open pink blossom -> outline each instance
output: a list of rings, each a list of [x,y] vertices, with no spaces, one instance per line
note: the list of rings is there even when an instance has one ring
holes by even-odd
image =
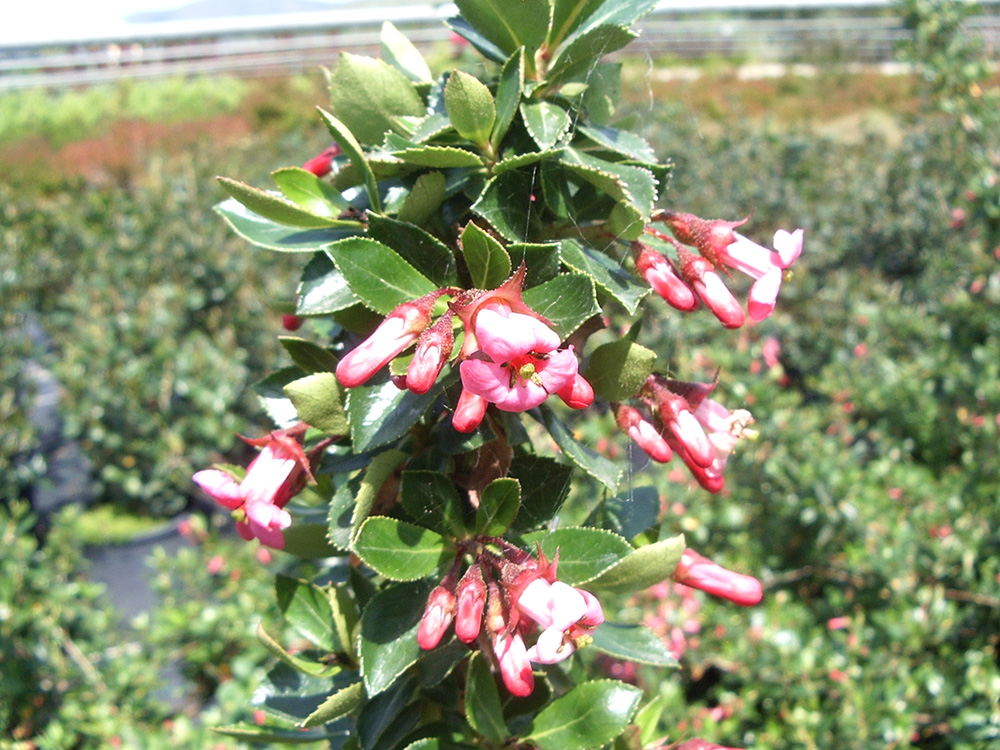
[[[578,362],[572,348],[558,349],[560,341],[558,334],[538,319],[511,310],[506,304],[497,302],[483,307],[476,316],[475,335],[480,349],[460,364],[460,373],[464,389],[507,411],[524,411],[535,407],[571,383],[578,374]]]
[[[599,602],[592,594],[559,581],[550,582],[541,576],[532,580],[521,591],[515,603],[520,614],[543,629],[536,642],[527,652],[530,662],[552,664],[567,658],[576,648],[580,640],[604,621],[603,611]]]
[[[325,441],[307,455],[299,439],[307,426],[301,424],[292,428],[273,432],[265,438],[255,439],[242,438],[249,444],[262,447],[261,451],[248,467],[243,479],[238,481],[229,473],[220,469],[208,469],[197,472],[192,478],[204,491],[225,507],[232,510],[237,523],[237,530],[244,539],[258,538],[263,544],[280,549],[284,547],[283,531],[291,524],[291,517],[284,507],[293,495],[299,492],[311,476],[310,468],[329,441]]]
[[[733,231],[735,241],[722,248],[717,255],[721,262],[742,272],[756,280],[750,291],[748,306],[748,315],[752,321],[758,322],[770,316],[773,312],[782,281],[784,272],[799,256],[802,250],[804,233],[801,228],[792,233],[779,229],[774,236],[775,251],[770,250]]]

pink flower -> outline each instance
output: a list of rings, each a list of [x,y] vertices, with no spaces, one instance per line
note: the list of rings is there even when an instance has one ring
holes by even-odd
[[[436,647],[454,618],[456,609],[456,595],[451,589],[444,585],[439,585],[434,588],[429,596],[424,613],[418,626],[417,641],[422,649],[428,650]]]
[[[723,598],[743,606],[753,606],[761,601],[763,594],[761,582],[754,577],[733,572],[715,563],[691,549],[686,549],[671,578],[675,581]]]
[[[745,321],[745,315],[741,306],[726,285],[709,260],[679,250],[681,265],[681,272],[684,278],[706,305],[726,328],[734,329],[742,326]]]
[[[534,687],[534,679],[525,644],[520,634],[501,631],[493,636],[493,648],[499,664],[503,681],[508,690],[512,695],[523,697],[530,695]]]
[[[299,492],[311,476],[311,465],[330,441],[324,441],[307,455],[300,440],[307,427],[303,422],[292,428],[273,432],[265,438],[255,439],[241,438],[249,444],[263,447],[259,455],[251,462],[242,480],[237,482],[231,474],[218,468],[198,471],[192,478],[204,491],[233,512],[233,516],[237,521],[237,530],[244,539],[258,538],[263,544],[279,549],[284,547],[283,530],[291,524],[291,516],[284,508],[290,498]]]
[[[595,396],[593,388],[587,380],[581,375],[578,372],[571,381],[556,393],[560,399],[569,406],[574,409],[582,409],[588,407],[593,401]]]
[[[537,318],[515,312],[503,302],[493,302],[479,309],[476,317],[475,336],[480,349],[460,364],[460,373],[464,388],[505,411],[523,411],[536,407],[553,394],[572,384],[578,373],[578,362],[572,348],[558,349],[560,337]]]
[[[692,311],[698,308],[700,304],[699,299],[692,288],[681,276],[675,265],[666,257],[649,246],[635,241],[632,248],[636,269],[655,292],[676,309],[683,311]]]
[[[592,594],[559,581],[550,582],[543,577],[534,577],[521,591],[516,600],[516,606],[520,615],[540,626],[543,630],[536,642],[527,652],[529,661],[547,664],[555,663],[568,657],[586,635],[604,621],[603,611],[599,602]]]
[[[481,629],[487,594],[487,590],[481,570],[478,566],[471,566],[463,576],[458,585],[458,611],[455,626],[456,636],[466,644],[476,640]]]
[[[342,153],[340,148],[336,143],[326,149],[320,154],[312,158],[303,164],[303,169],[308,171],[319,177],[324,176],[330,172],[333,158]]]
[[[433,304],[445,290],[437,290],[411,302],[403,303],[393,310],[367,339],[341,359],[336,366],[336,378],[344,387],[357,387],[365,382],[417,339],[430,323]]]
[[[445,363],[451,355],[454,342],[452,327],[452,316],[450,312],[440,318],[420,335],[414,355],[408,368],[405,380],[406,388],[417,394],[424,394],[432,387]]]
[[[642,418],[641,413],[635,408],[625,405],[620,405],[616,411],[616,420],[620,428],[646,452],[654,460],[661,463],[665,463],[671,460],[673,453],[668,443],[653,424]]]
[[[770,316],[773,312],[785,269],[798,258],[802,251],[804,231],[798,228],[793,234],[781,229],[776,232],[773,241],[776,251],[772,251],[734,232],[735,241],[722,248],[718,255],[720,261],[746,274],[756,280],[750,290],[748,313],[752,321],[758,322]]]

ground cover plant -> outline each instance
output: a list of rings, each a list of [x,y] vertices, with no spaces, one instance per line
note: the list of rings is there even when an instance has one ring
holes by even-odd
[[[997,306],[1000,285],[985,205],[965,191],[988,180],[987,165],[955,138],[955,119],[908,105],[909,117],[892,119],[893,130],[857,127],[850,138],[775,118],[713,130],[713,118],[741,119],[723,108],[707,116],[649,98],[650,83],[624,91],[656,153],[672,155],[675,165],[664,204],[681,195],[694,213],[735,217],[751,210],[764,235],[795,220],[808,227],[807,252],[796,264],[774,315],[761,325],[722,337],[713,318],[653,312],[644,317],[643,344],[668,353],[676,372],[723,370],[719,392],[754,412],[759,437],[729,458],[726,493],[710,496],[675,472],[636,459],[629,464],[630,503],[642,507],[644,484],[663,497],[663,534],[684,533],[689,546],[712,551],[718,562],[760,574],[765,592],[761,606],[737,611],[697,592],[661,584],[605,610],[620,622],[644,622],[681,664],[677,673],[602,656],[586,662],[610,677],[643,687],[660,717],[651,746],[701,736],[723,744],[750,747],[987,747],[996,742],[998,721],[996,520]],[[254,678],[242,667],[219,673],[210,606],[188,634],[168,608],[160,616],[160,644],[187,642],[202,666],[190,672],[206,692],[225,693]],[[127,724],[143,725],[137,715],[75,725],[77,693],[66,691],[58,721],[45,712],[21,735],[41,746],[103,746]],[[322,128],[309,144],[292,138],[272,157],[258,144],[247,144],[224,172],[263,186],[270,167],[301,163],[324,146]],[[642,455],[606,421],[578,425],[577,440],[611,458]],[[99,663],[103,627],[93,636],[74,637],[89,662]],[[275,613],[264,615],[267,632],[299,653]],[[568,524],[587,521],[574,495],[562,509]],[[308,319],[296,335],[318,337],[330,332],[321,321]],[[225,550],[229,572],[257,565]],[[790,80],[780,91],[808,97],[809,84]],[[184,586],[193,592],[216,581],[187,576]],[[274,722],[265,702],[247,722]],[[63,640],[41,641],[52,655],[65,654]],[[40,739],[46,720],[66,734]],[[181,192],[184,202],[210,191],[200,179],[198,191]],[[316,570],[289,567],[284,572],[303,580]],[[151,733],[145,747],[169,742]],[[229,254],[246,248],[218,243]],[[27,537],[24,526],[9,538]],[[247,460],[235,451],[227,461]]]

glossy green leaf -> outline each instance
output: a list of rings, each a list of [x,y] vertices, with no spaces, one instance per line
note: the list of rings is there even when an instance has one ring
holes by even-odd
[[[622,26],[612,24],[600,26],[584,32],[577,32],[561,46],[552,62],[546,81],[552,85],[586,76],[587,71],[591,69],[600,58],[626,46],[637,37],[637,33]]]
[[[361,526],[352,546],[354,551],[367,565],[386,578],[397,581],[413,581],[430,575],[454,558],[455,548],[440,535],[428,529],[393,518],[382,516],[370,516]]]
[[[386,132],[393,128],[393,117],[400,115],[422,115],[425,111],[425,104],[408,78],[386,62],[372,58],[342,52],[330,76],[330,91],[331,111],[362,144],[376,145],[381,143]]]
[[[436,289],[436,285],[403,259],[395,250],[373,239],[362,237],[353,237],[331,244],[325,249],[347,281],[353,293],[375,312],[389,314],[400,304],[414,300]]]
[[[428,145],[403,149],[392,152],[395,157],[413,165],[442,169],[443,168],[478,168],[483,166],[482,158],[471,151],[457,147],[433,146]]]
[[[506,52],[494,43],[486,36],[475,28],[461,15],[447,19],[446,26],[457,34],[468,41],[486,58],[498,64],[503,64],[511,52]]]
[[[552,8],[549,0],[489,0],[485,2],[474,0],[457,0],[456,4],[463,18],[480,34],[502,52],[500,60],[504,60],[522,46],[526,48],[526,57],[533,59],[535,53],[545,40],[552,17]]]
[[[496,150],[506,135],[519,109],[524,85],[524,48],[522,47],[513,53],[504,64],[501,70],[497,84],[496,105],[496,117],[490,139],[491,146]]]
[[[400,390],[390,380],[380,384],[359,386],[348,390],[347,409],[350,425],[350,432],[354,449],[358,452],[365,452],[389,443],[404,435],[437,399],[441,385],[437,385],[425,394],[419,396],[408,390]]]
[[[493,174],[498,176],[510,171],[517,170],[557,156],[562,152],[559,148],[541,151],[531,151],[519,153],[514,153],[514,149],[510,149],[504,156],[502,160],[494,165],[493,170]]]
[[[336,218],[351,205],[330,183],[300,167],[285,167],[272,172],[272,177],[284,196],[304,209],[314,214]]]
[[[472,222],[468,222],[461,235],[461,251],[470,275],[473,288],[489,290],[499,286],[511,275],[511,259],[501,244]]]
[[[639,548],[590,583],[592,589],[627,595],[638,592],[667,579],[672,575],[685,549],[685,541],[683,535],[678,536]]]
[[[615,496],[606,499],[596,507],[583,525],[602,528],[612,531],[630,540],[654,526],[658,519],[660,508],[660,495],[657,488],[648,486],[633,487]]]
[[[560,253],[563,262],[567,267],[591,277],[599,288],[622,305],[631,316],[635,314],[642,299],[650,293],[650,287],[646,284],[640,283],[636,277],[623,269],[620,262],[613,259],[604,253],[588,246],[583,246],[573,240],[566,240],[561,243]]]
[[[442,112],[434,112],[418,119],[409,135],[409,139],[414,143],[421,144],[428,142],[438,136],[448,133],[453,130],[451,123],[446,114]]]
[[[446,181],[444,175],[436,170],[419,176],[406,198],[397,216],[400,221],[416,225],[424,225],[434,216],[446,197]]]
[[[500,536],[506,532],[516,517],[521,505],[521,496],[520,485],[517,480],[509,477],[495,480],[485,487],[481,494],[476,514],[475,528],[478,534],[489,536]]]
[[[497,175],[489,182],[472,208],[474,212],[483,218],[505,239],[511,242],[524,241],[531,227],[529,222],[530,198],[534,182],[531,177],[518,171],[509,171]]]
[[[518,268],[522,262],[526,265],[525,287],[529,288],[549,280],[558,274],[561,261],[560,245],[556,243],[538,244],[512,243],[506,249],[511,261],[511,268]]]
[[[416,639],[417,629],[433,584],[424,581],[393,585],[375,595],[365,608],[361,620],[361,641],[360,652],[362,676],[369,696],[374,696],[385,690],[410,666],[415,662],[421,652]]]
[[[470,507],[466,493],[460,494],[452,479],[440,472],[421,470],[404,470],[401,475],[400,497],[403,508],[419,525],[456,537],[464,536],[466,532],[465,516]]]
[[[350,289],[345,278],[327,254],[322,252],[316,254],[305,267],[297,291],[296,315],[325,315],[346,309],[358,303],[358,299]]]
[[[540,750],[590,750],[601,747],[610,742],[621,733],[632,718],[642,693],[639,688],[612,680],[600,680],[581,684],[555,700],[539,713],[531,725],[529,733],[524,739],[537,745]]]
[[[359,676],[355,670],[344,670],[330,678],[322,678],[297,672],[284,663],[279,663],[268,671],[268,681],[256,690],[250,704],[282,722],[290,722],[298,725],[317,709],[330,694],[357,681]],[[324,727],[327,732],[346,728],[350,723],[340,723],[335,720]]]
[[[565,39],[595,12],[605,0],[553,0],[554,9],[551,32],[548,38],[548,49],[556,49],[561,41]]]
[[[301,420],[329,435],[346,435],[348,431],[348,421],[341,399],[340,385],[332,372],[318,372],[292,382],[285,386],[284,390],[294,406],[298,415]]]
[[[587,88],[582,97],[582,106],[587,115],[590,122],[596,125],[604,126],[613,120],[618,105],[621,100],[621,75],[622,63],[600,63],[587,72]]]
[[[602,147],[641,162],[656,162],[656,154],[645,138],[633,132],[614,128],[582,125],[579,129],[581,133]]]
[[[394,249],[402,258],[435,284],[442,286],[453,284],[457,281],[456,261],[452,250],[428,232],[403,219],[401,213],[399,218],[395,218],[369,214],[369,233],[372,238]],[[436,177],[441,179],[443,188],[443,176],[437,171],[422,176],[418,183],[425,178]],[[436,182],[432,179],[428,182]]]
[[[350,126],[322,108],[317,109],[331,135],[350,160],[353,169],[359,181],[363,184],[371,209],[377,213],[381,213],[381,202],[376,175],[362,148]],[[338,183],[338,178],[341,178],[342,170],[335,175],[334,184],[342,190],[345,186]],[[350,186],[358,183],[352,179],[344,181],[348,182]]]
[[[396,450],[388,450],[372,458],[355,492],[347,495],[353,494],[353,511],[351,517],[351,527],[350,540],[355,538],[362,524],[369,516],[379,492],[386,481],[407,456],[403,452]],[[335,519],[331,508],[330,520],[332,537],[336,532],[337,539],[342,536],[337,532],[343,527],[339,524],[340,516]],[[338,522],[337,526],[333,525]]]
[[[294,745],[316,743],[328,739],[328,735],[321,729],[316,728],[307,730],[297,728],[263,727],[251,724],[213,727],[212,731],[221,735],[231,737],[255,744],[276,743]]]
[[[338,359],[333,353],[311,341],[299,337],[289,336],[279,336],[279,341],[294,363],[308,373],[329,372],[334,372]]]
[[[332,693],[299,725],[307,728],[321,725],[347,715],[360,706],[364,698],[364,690],[361,682],[357,682]]]
[[[540,408],[544,423],[553,439],[568,459],[611,490],[615,491],[621,477],[621,471],[618,465],[577,441],[572,432],[555,414],[547,405],[543,404]]]
[[[262,623],[258,623],[255,633],[258,641],[273,655],[297,671],[319,677],[329,677],[341,670],[342,666],[312,661],[291,654],[265,630]]]
[[[520,108],[523,121],[531,137],[542,151],[550,149],[558,143],[569,130],[573,121],[563,107],[547,102],[541,102],[523,102]]]
[[[474,730],[491,742],[502,743],[509,735],[503,716],[499,692],[495,676],[481,653],[475,655],[470,659],[466,678],[465,707],[465,716]]]
[[[224,177],[217,177],[218,181],[229,194],[237,201],[253,212],[264,218],[278,223],[300,228],[358,228],[358,222],[351,220],[344,221],[334,217],[315,214],[287,201],[274,193],[258,189],[244,183]]]
[[[614,163],[594,157],[576,149],[568,148],[563,151],[561,158],[562,163],[599,189],[616,200],[626,202],[635,206],[644,219],[648,218],[657,194],[657,181],[648,169]]]
[[[382,58],[410,80],[419,83],[430,83],[433,79],[431,72],[424,58],[410,40],[403,34],[389,21],[384,21],[380,36]]]
[[[457,132],[464,138],[478,144],[485,144],[488,140],[496,120],[496,106],[492,95],[486,86],[475,77],[460,70],[455,70],[449,77],[444,89],[444,104],[451,123]]]
[[[625,339],[621,339],[600,346],[591,353],[589,363],[584,374],[593,387],[596,394],[608,401],[617,402],[632,398],[638,393],[653,370],[656,360],[656,353],[634,342]]]
[[[293,513],[293,524],[283,532],[285,541],[284,552],[305,559],[318,559],[331,557],[337,554],[337,550],[331,546],[327,536],[327,527],[325,523],[302,522],[297,520]]]
[[[275,583],[277,602],[289,625],[299,634],[318,647],[330,651],[336,650],[338,646],[333,637],[331,610],[325,593],[321,588],[310,582],[278,574]]]
[[[579,585],[593,580],[631,554],[634,550],[629,543],[619,535],[600,529],[577,527],[565,527],[551,532],[541,531],[525,535],[522,541],[533,546],[537,541],[548,558],[552,560],[558,550],[559,555],[558,578],[571,585]]]
[[[293,227],[267,219],[252,211],[234,198],[230,198],[216,205],[214,210],[222,217],[235,233],[256,246],[281,252],[315,252],[331,242],[359,233],[364,229],[360,222],[354,222],[353,226],[337,228],[306,229]]]
[[[601,313],[600,308],[597,304],[593,281],[588,277],[581,274],[563,274],[547,282],[526,290],[522,296],[526,304],[549,321],[556,332],[564,339],[592,317]]]
[[[654,666],[675,668],[679,666],[677,660],[667,648],[662,638],[643,625],[626,625],[605,622],[593,632],[593,647],[616,658]]]
[[[413,674],[407,674],[384,691],[371,697],[359,713],[356,724],[356,730],[361,750],[383,750],[383,748],[396,748],[405,736],[409,735],[419,721],[420,713],[420,705],[414,702],[417,682]]]
[[[548,456],[520,455],[514,457],[509,472],[509,477],[516,479],[520,484],[522,500],[520,510],[512,525],[514,529],[522,531],[530,530],[547,523],[554,517],[567,497],[570,487],[570,481],[573,471],[572,467],[558,462]]]

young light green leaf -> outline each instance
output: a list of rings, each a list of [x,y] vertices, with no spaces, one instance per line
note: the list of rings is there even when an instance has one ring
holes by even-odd
[[[377,213],[381,213],[381,201],[376,176],[366,157],[361,145],[355,137],[349,126],[321,108],[317,109],[331,135],[351,161],[351,165],[363,184],[372,210]],[[353,180],[346,180],[351,185],[356,184]],[[339,171],[336,177],[341,177]],[[334,184],[338,183],[335,177]]]
[[[424,225],[434,214],[442,204],[446,196],[446,181],[442,172],[432,170],[418,177],[397,216],[399,221],[408,222],[414,225]]]
[[[644,625],[626,625],[605,622],[594,631],[592,646],[598,650],[617,658],[653,666],[678,668],[678,661],[667,648],[661,638]]]
[[[363,144],[376,145],[381,143],[385,134],[393,128],[393,118],[402,115],[423,115],[426,109],[423,101],[411,82],[406,76],[384,61],[342,52],[330,76],[331,113]]]
[[[280,252],[316,252],[327,244],[362,231],[363,227],[360,221],[349,227],[309,229],[293,227],[267,219],[252,211],[234,198],[230,198],[214,206],[215,212],[219,214],[238,236],[259,247]]]
[[[421,167],[428,167],[437,169],[456,168],[479,168],[483,166],[482,158],[471,151],[462,148],[442,146],[433,146],[410,147],[392,152],[393,156],[409,164]]]
[[[336,217],[350,206],[349,202],[329,183],[312,173],[300,167],[285,167],[272,172],[272,178],[284,196],[309,212],[323,216]]]
[[[298,725],[305,728],[320,726],[334,720],[347,715],[354,711],[361,703],[364,698],[364,690],[360,681],[335,692],[329,696],[304,720]]]
[[[218,177],[217,180],[232,197],[252,211],[265,219],[295,227],[312,228],[338,227],[343,228],[357,228],[357,221],[345,221],[326,215],[315,214],[287,201],[274,193],[261,190],[241,182],[223,177]]]
[[[470,221],[461,234],[461,250],[471,277],[473,287],[486,290],[496,288],[511,275],[511,260],[503,246],[474,223]]]
[[[384,21],[380,36],[382,58],[402,73],[410,80],[417,83],[431,83],[433,79],[431,72],[426,62],[421,54],[408,38],[403,34],[389,21]]]
[[[496,106],[492,95],[486,86],[475,77],[460,70],[455,70],[449,77],[444,89],[444,104],[451,123],[457,132],[464,138],[480,145],[486,144],[492,131],[497,115]]]
[[[297,671],[319,677],[328,677],[340,671],[343,667],[308,660],[291,654],[265,630],[262,623],[258,623],[255,633],[258,641],[273,655]]]
[[[685,541],[682,534],[673,538],[664,540],[639,548],[590,583],[591,588],[625,595],[635,593],[667,579],[672,575],[685,549]]]
[[[531,725],[529,733],[524,739],[537,745],[540,750],[592,750],[603,746],[610,742],[622,732],[633,716],[642,692],[639,688],[612,680],[600,680],[581,684],[555,700],[539,713]]]
[[[541,531],[524,535],[523,540],[528,545],[540,544],[542,550],[551,561],[558,550],[559,556],[558,570],[560,579],[571,585],[579,585],[593,580],[631,554],[633,549],[629,543],[619,535],[600,529],[577,527],[565,527],[551,532]]]
[[[600,346],[592,352],[584,375],[591,384],[596,394],[609,401],[616,402],[627,400],[635,396],[645,383],[652,371],[656,361],[656,353],[631,341],[621,339]]]
[[[353,542],[353,550],[369,567],[390,580],[403,581],[413,581],[430,575],[454,558],[455,548],[440,535],[428,529],[396,519],[383,516],[370,516],[362,525]]]
[[[284,387],[284,391],[295,407],[298,415],[301,420],[329,435],[343,436],[348,433],[349,426],[346,413],[343,407],[339,384],[333,372],[318,372],[292,382]]]

